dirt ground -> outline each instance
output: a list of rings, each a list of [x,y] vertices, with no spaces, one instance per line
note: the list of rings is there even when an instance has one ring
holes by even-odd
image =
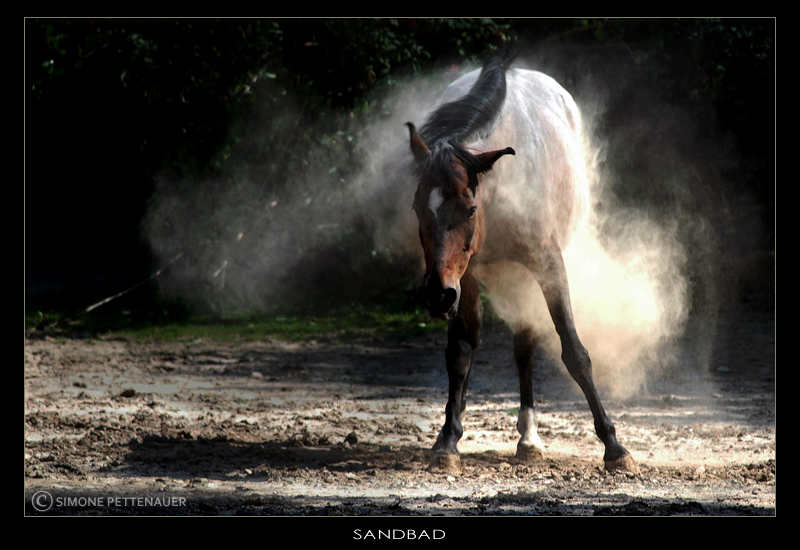
[[[443,419],[447,383],[443,357],[445,335],[403,339],[370,339],[292,344],[274,341],[229,346],[196,339],[170,343],[146,343],[113,339],[70,339],[27,333],[25,340],[25,514],[34,515],[498,516],[503,515],[775,515],[776,481],[774,314],[768,293],[753,301],[728,308],[718,319],[717,339],[708,370],[700,367],[692,349],[691,327],[682,343],[685,361],[651,379],[640,396],[622,401],[607,398],[605,404],[623,442],[642,468],[638,475],[603,471],[602,445],[595,435],[588,407],[563,366],[537,353],[536,394],[541,436],[548,452],[540,463],[520,463],[515,459],[518,388],[510,335],[501,324],[488,325],[471,379],[464,438],[460,445],[466,473],[458,477],[427,474],[431,447]],[[698,327],[711,320],[693,319]]]

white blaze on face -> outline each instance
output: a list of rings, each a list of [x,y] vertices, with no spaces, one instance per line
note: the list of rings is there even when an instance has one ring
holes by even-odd
[[[440,207],[444,199],[441,188],[437,188],[433,188],[429,196],[429,201],[428,205],[434,216],[436,218],[438,208]]]

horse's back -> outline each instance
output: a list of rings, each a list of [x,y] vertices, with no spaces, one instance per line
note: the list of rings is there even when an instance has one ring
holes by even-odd
[[[481,151],[510,147],[515,148],[516,156],[496,165],[486,180],[485,196],[491,209],[507,221],[511,220],[531,247],[554,240],[564,249],[577,228],[584,218],[588,203],[588,182],[580,112],[571,95],[552,78],[540,72],[521,69],[510,69],[506,75],[506,99],[499,124],[489,136],[465,146]],[[453,101],[468,93],[480,74],[478,70],[465,75],[453,83],[443,94],[442,102]]]
[[[506,74],[507,82],[507,101],[506,106],[535,105],[548,111],[548,115],[560,118],[574,130],[579,131],[580,117],[579,111],[571,95],[553,78],[541,72],[523,69],[509,69]],[[448,86],[441,98],[441,104],[457,100],[467,94],[480,76],[481,68],[464,75]],[[524,116],[524,112],[519,114],[535,123],[535,116]],[[512,103],[508,103],[508,98],[513,98]]]

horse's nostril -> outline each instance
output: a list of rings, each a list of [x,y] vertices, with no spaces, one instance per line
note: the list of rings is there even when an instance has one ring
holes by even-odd
[[[455,303],[458,297],[458,294],[455,288],[449,288],[444,290],[441,299],[441,306],[443,311],[449,310]]]
[[[459,292],[457,288],[449,287],[443,287],[436,277],[426,277],[423,285],[419,290],[422,298],[427,308],[432,315],[436,317],[450,314],[452,309],[459,299]]]

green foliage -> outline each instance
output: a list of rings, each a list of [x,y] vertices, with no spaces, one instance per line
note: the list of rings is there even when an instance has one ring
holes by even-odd
[[[139,134],[130,137],[139,153],[143,167],[151,175],[165,169],[184,171],[189,167],[201,167],[214,161],[220,147],[224,157],[227,127],[241,104],[252,100],[254,85],[261,78],[269,77],[268,60],[281,33],[278,25],[267,20],[204,19],[188,20],[156,19],[47,19],[26,21],[28,106],[47,118],[50,112],[64,109],[61,98],[68,94],[76,108],[82,108],[87,114],[103,110],[107,113],[131,112],[137,124],[120,130]]]
[[[753,69],[768,76],[774,65],[774,21],[770,19],[533,19],[511,20],[440,18],[397,19],[385,18],[304,19],[26,19],[26,73],[29,109],[63,108],[57,98],[67,89],[94,86],[113,92],[122,105],[144,119],[134,139],[151,175],[161,170],[218,169],[232,151],[227,129],[241,106],[255,101],[259,84],[268,79],[277,85],[277,93],[293,95],[314,114],[332,107],[346,112],[367,110],[370,90],[391,84],[394,75],[404,72],[419,72],[444,58],[462,62],[478,60],[484,53],[521,34],[536,40],[568,39],[583,43],[624,42],[647,74],[664,69],[661,59],[676,42],[689,41],[719,98],[742,102],[740,70]],[[159,136],[150,131],[157,124]]]
[[[409,20],[377,19],[27,19],[26,24],[26,68],[28,124],[36,139],[45,139],[48,124],[79,130],[72,139],[90,144],[94,138],[123,144],[128,157],[124,160],[134,174],[148,179],[164,171],[189,176],[218,172],[237,146],[229,128],[243,107],[253,105],[263,82],[272,83],[266,89],[282,98],[295,98],[313,120],[334,109],[333,125],[320,129],[335,137],[341,128],[334,118],[369,109],[368,94],[375,86],[386,85],[393,73],[404,70],[418,71],[443,51],[457,52],[459,56],[475,56],[507,39],[508,25],[486,20],[430,19]],[[81,118],[91,124],[75,128]],[[114,126],[109,116],[119,117]],[[75,153],[64,151],[67,160]],[[97,135],[117,131],[120,135]]]

